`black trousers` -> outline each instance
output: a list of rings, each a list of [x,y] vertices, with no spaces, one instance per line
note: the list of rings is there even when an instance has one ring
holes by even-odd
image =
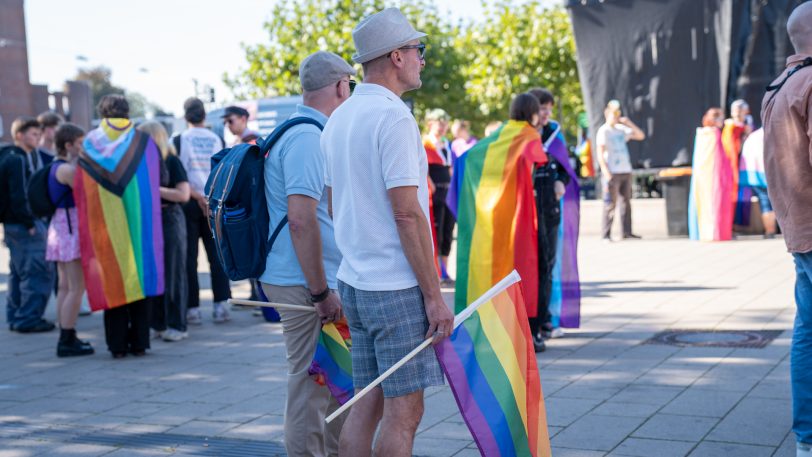
[[[136,352],[145,350],[150,348],[149,332],[150,314],[154,301],[162,297],[150,297],[138,301],[104,311],[104,318],[105,336],[109,351],[115,353]]]
[[[453,231],[456,221],[453,214],[448,208],[446,204],[446,199],[448,191],[448,184],[444,184],[436,187],[432,197],[432,206],[434,219],[435,229],[437,236],[438,251],[441,256],[448,256],[450,252],[453,238]]]
[[[151,319],[151,327],[156,330],[163,331],[168,327],[181,331],[186,331],[186,314],[189,298],[187,272],[187,246],[186,223],[183,211],[179,204],[170,204],[162,209],[162,215],[164,246],[165,290],[163,298],[154,300],[154,306]]]
[[[196,201],[192,200],[182,206],[186,217],[187,247],[187,259],[186,266],[189,291],[188,308],[196,308],[200,306],[199,292],[200,288],[197,273],[198,265],[199,239],[202,238],[210,267],[211,279],[211,285],[215,302],[224,301],[231,297],[230,283],[218,258],[213,238],[208,225],[207,217],[203,213]]]

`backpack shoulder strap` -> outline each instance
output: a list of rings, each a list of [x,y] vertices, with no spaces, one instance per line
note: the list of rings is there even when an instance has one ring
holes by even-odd
[[[281,138],[284,133],[291,128],[297,125],[307,124],[314,125],[320,129],[318,130],[323,130],[323,125],[314,119],[305,116],[289,119],[280,125],[263,141],[261,138],[257,140],[257,144],[260,145],[262,155],[266,155],[277,141]],[[286,214],[278,224],[267,242],[266,248],[266,252],[270,252],[278,236],[289,220]]]
[[[177,156],[180,157],[181,151],[181,135],[179,134],[177,135],[176,135],[172,138],[173,144],[175,148]]]
[[[305,124],[313,125],[319,128],[319,130],[323,130],[323,125],[314,119],[302,116],[289,119],[287,120],[273,130],[273,132],[264,140],[258,139],[256,144],[260,145],[262,155],[267,154],[276,142],[291,128],[298,125]]]
[[[768,101],[768,103],[772,101],[779,91],[790,77],[800,70],[806,67],[812,66],[812,57],[806,57],[801,63],[797,65],[787,73],[783,80],[776,84],[767,86],[766,89],[767,92],[773,92],[773,93]]]

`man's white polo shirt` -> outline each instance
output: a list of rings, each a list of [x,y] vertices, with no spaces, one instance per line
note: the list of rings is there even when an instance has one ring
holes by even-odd
[[[371,291],[399,290],[417,286],[417,279],[403,251],[387,190],[398,187],[417,186],[419,203],[429,222],[427,176],[427,159],[418,126],[408,107],[391,91],[379,85],[366,83],[358,85],[352,96],[330,116],[321,138],[321,147],[327,160],[325,183],[332,188],[332,201],[336,243],[343,257],[337,275],[338,279],[357,289]],[[430,238],[430,221],[425,228]]]

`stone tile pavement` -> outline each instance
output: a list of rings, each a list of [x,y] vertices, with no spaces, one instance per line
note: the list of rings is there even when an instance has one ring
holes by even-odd
[[[605,244],[594,238],[583,239],[580,256],[584,293],[582,327],[550,343],[548,351],[538,357],[555,457],[632,456],[672,457],[755,456],[794,456],[791,428],[788,349],[794,312],[792,263],[781,241],[743,240],[715,245],[662,239]],[[80,336],[95,343],[96,356],[67,360],[55,358],[56,333],[23,336],[0,328],[0,457],[209,455],[226,456],[283,455],[282,411],[285,399],[285,359],[280,327],[238,310],[232,323],[216,325],[209,319],[191,331],[190,339],[177,343],[154,342],[149,356],[113,361],[105,350],[101,315],[79,318]],[[474,456],[478,454],[447,387],[431,390],[413,453],[423,456]],[[674,329],[775,329],[785,331],[765,349],[688,348],[640,344],[658,331]],[[8,252],[2,247],[0,255],[0,299],[4,300]],[[246,284],[237,284],[235,296],[247,296]],[[210,310],[210,291],[204,291],[204,310]]]

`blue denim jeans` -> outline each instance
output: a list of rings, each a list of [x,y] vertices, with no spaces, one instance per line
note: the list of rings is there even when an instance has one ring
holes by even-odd
[[[4,224],[4,240],[9,249],[10,257],[10,272],[7,291],[7,321],[9,326],[17,329],[35,326],[41,319],[53,289],[53,265],[45,259],[47,229],[45,223],[36,220],[36,233],[32,236],[26,227],[20,224]]]
[[[797,309],[791,351],[791,378],[793,402],[793,430],[798,442],[812,443],[812,252],[800,254],[793,254],[796,267],[796,283],[795,294]]]

